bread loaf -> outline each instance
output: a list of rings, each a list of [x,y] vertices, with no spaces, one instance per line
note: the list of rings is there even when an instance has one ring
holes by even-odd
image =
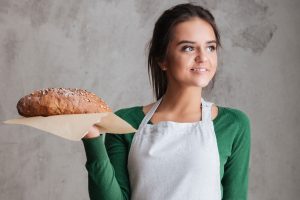
[[[104,101],[93,93],[87,91],[82,89],[60,88],[49,88],[47,89],[39,90],[35,91],[30,94],[23,97],[18,101],[17,106],[18,113],[24,117],[45,116],[71,114],[96,113],[101,112],[113,112]]]

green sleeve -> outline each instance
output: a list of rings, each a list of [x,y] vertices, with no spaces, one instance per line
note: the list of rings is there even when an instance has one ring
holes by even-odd
[[[223,200],[247,200],[248,192],[248,178],[249,170],[250,148],[251,144],[250,139],[250,123],[249,119],[245,113],[239,111],[236,115],[240,125],[236,133],[232,146],[231,154],[226,163],[224,167],[224,175],[222,180],[223,190]]]
[[[125,171],[127,171],[126,163],[127,151],[125,151],[125,145],[122,140],[116,139],[119,138],[112,135],[108,134],[105,137],[105,141],[109,141],[104,143],[104,135],[95,138],[89,139],[82,139],[85,148],[87,160],[86,164],[86,168],[88,172],[88,183],[89,195],[91,200],[98,200],[102,199],[109,200],[129,200],[130,196],[128,176],[127,177]]]

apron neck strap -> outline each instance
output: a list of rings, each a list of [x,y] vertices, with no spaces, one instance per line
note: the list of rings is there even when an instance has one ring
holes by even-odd
[[[142,127],[146,124],[148,123],[148,122],[152,117],[158,107],[162,100],[162,97],[156,102],[155,103],[148,112],[144,118],[140,125],[140,127]]]
[[[213,103],[211,102],[205,101],[202,97],[202,121],[210,121],[211,119],[211,108]]]

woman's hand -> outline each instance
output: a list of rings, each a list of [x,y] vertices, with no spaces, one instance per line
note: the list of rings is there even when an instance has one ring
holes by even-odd
[[[85,138],[93,138],[97,137],[101,134],[97,126],[95,125],[94,125],[90,127],[87,134],[83,137]]]

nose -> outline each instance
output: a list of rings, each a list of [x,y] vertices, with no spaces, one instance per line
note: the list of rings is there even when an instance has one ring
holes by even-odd
[[[199,49],[196,51],[195,62],[203,62],[207,61],[207,56],[205,52],[206,51],[204,51],[200,49]]]

